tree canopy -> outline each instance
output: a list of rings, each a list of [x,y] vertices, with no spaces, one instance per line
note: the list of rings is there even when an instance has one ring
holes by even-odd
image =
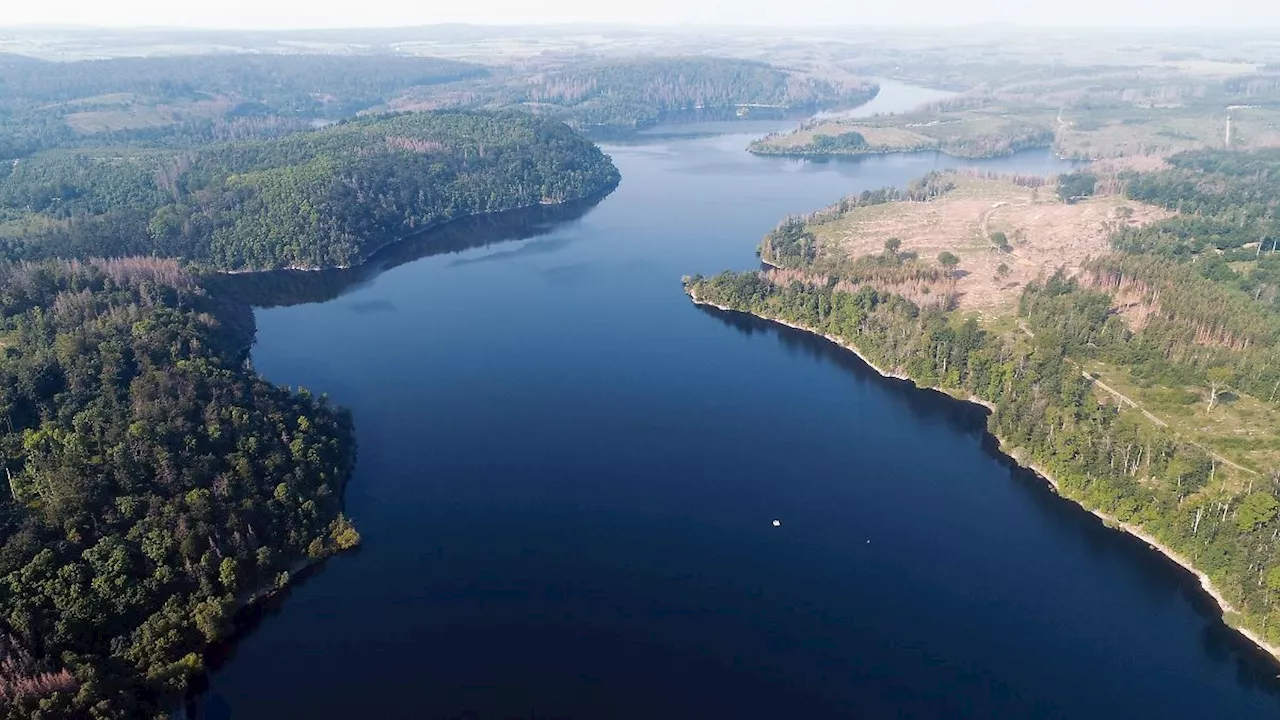
[[[203,671],[203,649],[230,633],[233,612],[251,597],[285,583],[302,559],[318,559],[358,543],[358,535],[339,510],[354,452],[350,418],[323,398],[272,386],[248,370],[244,361],[254,330],[249,307],[213,298],[172,261],[134,260],[54,262],[0,266],[0,457],[5,483],[0,501],[0,713],[9,718],[50,717],[154,718],[174,703]]]
[[[586,198],[607,192],[618,180],[618,173],[603,152],[559,122],[518,113],[437,112],[365,118],[277,139],[218,144],[190,152],[60,152],[23,160],[0,181],[0,204],[17,220],[0,232],[0,255],[15,259],[141,256],[177,257],[220,269],[347,267],[360,262],[386,243],[459,217]]]

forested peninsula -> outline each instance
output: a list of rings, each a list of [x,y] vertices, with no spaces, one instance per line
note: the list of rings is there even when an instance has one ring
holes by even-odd
[[[180,150],[162,147],[54,150],[4,164],[0,177],[0,363],[0,450],[5,492],[0,492],[0,716],[8,718],[131,718],[164,716],[204,675],[204,651],[231,634],[236,610],[286,585],[300,568],[360,543],[357,531],[342,513],[342,495],[356,455],[350,414],[305,390],[279,387],[260,378],[247,359],[255,333],[253,312],[243,298],[210,290],[219,270],[350,267],[399,238],[461,218],[518,208],[540,208],[598,197],[615,187],[619,176],[607,155],[559,121],[513,112],[439,112],[362,118],[278,138],[215,144]]]
[[[173,260],[121,259],[10,264],[0,268],[0,455],[6,483],[0,500],[0,708],[6,718],[61,717],[128,718],[155,717],[174,704],[203,672],[203,650],[230,633],[233,613],[252,597],[286,584],[301,560],[313,561],[357,544],[360,538],[341,512],[341,496],[355,455],[350,416],[323,398],[278,387],[259,378],[245,362],[255,329],[249,306],[212,297]]]
[[[460,217],[584,199],[607,193],[620,179],[608,156],[562,123],[517,112],[435,112],[364,118],[281,138],[228,143],[181,151],[111,149],[56,151],[20,160],[0,168],[0,203],[11,217],[0,225],[0,258],[11,260],[143,256],[180,258],[203,267],[221,270],[352,267],[389,242]]]
[[[1059,492],[1151,542],[1208,578],[1230,622],[1274,654],[1280,643],[1280,466],[1272,414],[1280,397],[1280,329],[1277,200],[1280,195],[1280,152],[1243,153],[1199,151],[1175,156],[1160,171],[1100,178],[1082,172],[1061,178],[1057,193],[1068,205],[1104,186],[1117,186],[1127,201],[1153,203],[1171,211],[1165,218],[1140,226],[1117,222],[1104,255],[1027,282],[1010,316],[966,312],[955,288],[964,263],[949,251],[925,259],[908,250],[910,240],[885,237],[882,252],[843,257],[824,226],[893,202],[920,213],[956,187],[935,177],[907,189],[864,193],[811,216],[787,221],[765,239],[762,250],[776,267],[766,271],[687,277],[684,287],[695,301],[800,327],[851,347],[881,371],[990,406],[989,430],[1016,459],[1052,478]],[[986,252],[1011,258],[1025,241],[999,233]],[[996,280],[1010,272],[1002,262]]]
[[[957,132],[956,128],[931,121],[907,122],[891,115],[889,120],[873,118],[854,125],[850,123],[814,120],[789,133],[773,134],[752,142],[748,149],[752,154],[792,157],[823,157],[876,155],[934,151],[961,158],[989,158],[1007,156],[1024,150],[1052,147],[1055,140],[1054,132],[1048,124],[1017,118],[1002,118],[991,127],[978,131],[968,127],[964,133]]]

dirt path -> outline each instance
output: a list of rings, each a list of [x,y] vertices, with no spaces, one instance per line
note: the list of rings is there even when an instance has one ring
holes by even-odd
[[[1140,411],[1143,415],[1156,424],[1162,427],[1169,427],[1167,422],[1161,419],[1143,408],[1140,404],[1099,380],[1091,376],[1088,372],[1082,371],[1082,376],[1089,380],[1094,384],[1109,393],[1122,403]]]
[[[1109,393],[1122,403],[1140,411],[1145,417],[1159,426],[1168,428],[1169,424],[1148,411],[1135,401],[1097,379],[1093,378],[1088,372],[1082,372],[1082,375],[1096,385]],[[1206,446],[1191,440],[1185,440],[1190,444],[1204,451],[1218,462],[1251,475],[1260,476],[1258,472],[1238,464],[1214,452]]]
[[[991,217],[997,209],[1011,205],[1006,201],[999,201],[994,204],[988,209],[981,214],[979,221],[979,228],[982,239],[990,239],[989,222]]]
[[[1126,405],[1141,412],[1146,418],[1160,427],[1169,428],[1169,424],[1165,421],[1147,410],[1137,402],[1099,380],[1081,368],[1081,375],[1095,385],[1115,397],[1122,405]],[[1224,457],[1198,442],[1184,439],[1184,441],[1202,450],[1216,461],[1245,473],[1256,476],[1261,476],[1258,472],[1234,462]],[[1033,333],[1020,318],[1017,322],[1020,329],[1030,337],[1035,337]],[[1068,361],[1080,367],[1076,362],[1067,357]]]

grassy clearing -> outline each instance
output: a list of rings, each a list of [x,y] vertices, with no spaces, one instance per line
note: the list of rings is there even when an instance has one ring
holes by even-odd
[[[139,105],[126,108],[82,111],[65,115],[65,123],[78,133],[85,134],[166,126],[174,123],[178,120],[174,113],[160,107]]]
[[[106,103],[86,105],[85,109],[67,114],[63,119],[69,127],[81,134],[91,134],[124,130],[161,127],[192,119],[221,117],[234,105],[227,97],[175,103],[157,103],[136,97],[131,103]]]
[[[143,101],[137,94],[120,92],[86,97],[45,105],[40,109],[123,107]]]
[[[23,212],[4,218],[0,218],[0,237],[20,237],[26,234],[41,231],[52,227],[60,222],[47,216],[37,213],[27,213]]]
[[[1125,368],[1098,361],[1088,361],[1082,366],[1100,381],[1129,398],[1163,421],[1183,439],[1200,444],[1212,452],[1256,472],[1263,472],[1280,464],[1280,409],[1263,399],[1241,394],[1225,394],[1210,412],[1207,405],[1208,388],[1196,386],[1170,387],[1141,383],[1135,380]],[[1112,399],[1111,394],[1098,387],[1099,398]]]

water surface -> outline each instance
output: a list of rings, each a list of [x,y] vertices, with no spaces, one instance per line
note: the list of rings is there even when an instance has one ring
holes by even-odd
[[[361,455],[346,499],[365,546],[327,563],[266,613],[219,667],[201,704],[208,718],[263,718],[1245,718],[1280,714],[1274,669],[1220,624],[1193,580],[1131,538],[1109,530],[994,452],[978,409],[877,376],[853,357],[820,340],[744,317],[696,308],[681,294],[680,275],[755,267],[754,243],[782,217],[827,205],[844,194],[904,182],[958,161],[929,153],[823,163],[749,156],[742,148],[767,128],[733,124],[653,133],[637,142],[607,147],[624,176],[618,191],[597,205],[559,217],[514,215],[425,237],[370,270],[257,279],[259,332],[253,362],[268,378],[328,393],[355,412]],[[1061,167],[1045,150],[979,163],[985,169],[1040,173]]]

